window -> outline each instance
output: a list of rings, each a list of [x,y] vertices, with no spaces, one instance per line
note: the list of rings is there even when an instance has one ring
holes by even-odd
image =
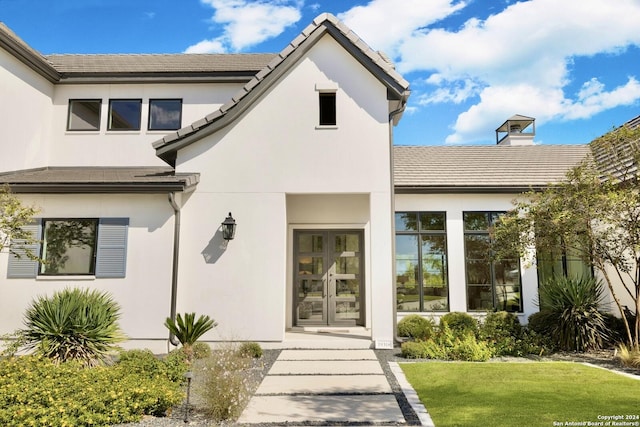
[[[100,123],[101,99],[88,99],[86,100],[70,100],[69,103],[67,130],[72,131],[99,131]]]
[[[575,251],[567,250],[563,250],[559,245],[557,249],[543,252],[539,250],[537,253],[537,260],[538,282],[539,284],[556,276],[573,278],[588,277],[593,277],[592,267],[581,258]]]
[[[444,212],[397,212],[395,216],[396,238],[396,276],[397,310],[402,311],[448,311],[448,287],[447,264],[446,227],[446,216]]]
[[[490,260],[490,239],[489,230],[503,212],[463,212],[467,293],[467,306],[469,311],[501,310],[513,312],[522,312],[520,269],[519,257],[515,253],[513,258],[494,261]]]
[[[334,126],[337,124],[336,117],[336,92],[319,92],[319,125],[324,126]]]
[[[148,130],[176,130],[181,127],[182,99],[156,99],[154,100],[149,100],[149,115]]]
[[[126,253],[129,218],[124,218],[59,218],[54,219],[43,219],[25,227],[41,243],[32,245],[28,248],[46,262],[41,263],[24,256],[10,255],[7,276],[11,278],[34,278],[38,276],[52,276],[85,275],[100,278],[107,277],[116,278],[125,277],[126,267]],[[17,253],[26,252],[20,241],[11,241],[12,246]]]
[[[112,99],[109,103],[109,117],[108,130],[140,130],[141,114],[141,109],[142,101],[139,99]]]
[[[45,261],[41,263],[39,274],[46,275],[75,275],[79,274],[90,275],[95,274],[95,257],[97,237],[97,219],[69,219],[57,220],[43,220],[43,226],[44,232],[40,257]]]

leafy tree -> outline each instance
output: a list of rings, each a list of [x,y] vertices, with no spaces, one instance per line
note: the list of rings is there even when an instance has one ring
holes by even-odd
[[[574,254],[593,267],[602,275],[625,324],[627,339],[635,348],[639,347],[640,318],[638,314],[640,310],[640,189],[638,185],[638,165],[640,161],[640,127],[633,128],[623,126],[595,140],[590,145],[592,156],[568,171],[565,180],[538,192],[530,191],[514,202],[515,208],[505,214],[492,231],[492,248],[497,258],[508,257],[514,251],[526,259],[532,259],[533,247],[540,253],[554,253],[562,252]],[[633,302],[633,308],[622,306],[621,293],[627,295]],[[634,313],[631,323],[625,315],[628,310]],[[621,287],[614,287],[621,282]]]
[[[25,230],[23,227],[31,223],[34,215],[38,212],[37,208],[24,206],[17,197],[11,193],[8,185],[0,186],[0,253],[8,247],[8,251],[18,257],[26,256],[32,259],[37,259],[37,255],[27,246],[37,241],[29,231]],[[11,241],[15,242],[11,247]]]

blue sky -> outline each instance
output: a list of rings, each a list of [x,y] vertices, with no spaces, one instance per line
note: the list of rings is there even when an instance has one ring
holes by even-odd
[[[520,2],[505,0],[259,0],[0,0],[0,19],[33,48],[43,53],[97,53],[278,52],[320,13],[329,12],[337,16],[374,49],[384,51],[411,85],[412,93],[407,110],[395,132],[395,143],[404,145],[495,144],[495,128],[515,113],[536,118],[536,142],[546,144],[585,143],[640,114],[640,0],[532,0]]]

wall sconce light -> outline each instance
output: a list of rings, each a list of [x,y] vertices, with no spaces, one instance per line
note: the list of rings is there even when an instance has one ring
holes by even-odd
[[[236,222],[232,215],[230,211],[228,217],[221,223],[222,229],[222,235],[224,240],[228,241],[234,239],[235,232],[236,228]]]

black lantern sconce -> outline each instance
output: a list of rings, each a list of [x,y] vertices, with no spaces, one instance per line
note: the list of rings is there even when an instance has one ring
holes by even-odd
[[[228,217],[221,223],[222,229],[222,236],[225,241],[233,240],[234,238],[236,227],[236,222],[232,215],[230,211]]]

